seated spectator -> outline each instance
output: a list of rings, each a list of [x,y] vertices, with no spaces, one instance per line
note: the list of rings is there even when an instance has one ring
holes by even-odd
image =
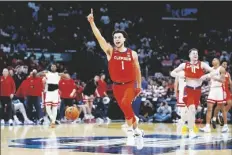
[[[171,118],[172,109],[171,108],[168,104],[168,103],[164,101],[165,102],[162,102],[160,106],[157,110],[157,112],[158,113],[154,114],[154,117],[155,121],[161,122],[165,122],[170,120]]]

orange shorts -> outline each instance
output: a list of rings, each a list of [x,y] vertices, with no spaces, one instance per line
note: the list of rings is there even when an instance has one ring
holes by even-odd
[[[184,95],[183,100],[187,107],[188,106],[189,106],[193,104],[197,107],[199,105],[201,96],[201,87],[198,87],[194,89],[194,88],[187,86],[186,86],[184,90]]]

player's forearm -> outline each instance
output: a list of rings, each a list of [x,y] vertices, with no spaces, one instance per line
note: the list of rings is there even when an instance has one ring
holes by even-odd
[[[73,89],[72,94],[76,93],[76,89]]]
[[[177,78],[178,77],[178,73],[174,71],[173,70],[170,74],[172,77]]]
[[[102,36],[99,30],[95,24],[96,23],[92,22],[90,24],[93,32],[97,40],[99,40],[103,37]]]
[[[141,72],[140,68],[137,68],[136,71],[136,76],[137,88],[141,88],[142,87],[141,84],[141,78],[142,80],[141,76]]]

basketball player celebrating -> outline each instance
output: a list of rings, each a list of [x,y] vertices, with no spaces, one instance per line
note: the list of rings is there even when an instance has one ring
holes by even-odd
[[[202,82],[204,78],[209,76],[213,76],[212,74],[208,74],[204,76],[204,70],[211,72],[213,70],[210,66],[205,63],[198,60],[198,50],[194,48],[189,51],[189,54],[190,62],[183,63],[181,64],[175,69],[171,72],[171,76],[176,78],[178,77],[182,77],[183,75],[179,74],[180,71],[184,71],[184,75],[186,82],[185,92],[186,96],[183,97],[183,100],[187,107],[188,107],[188,111],[187,116],[188,114],[187,120],[188,118],[189,136],[190,138],[194,138],[197,136],[196,135],[193,129],[194,128],[195,120],[196,109],[200,101],[201,93],[201,88]]]
[[[223,113],[223,109],[225,110],[223,115],[224,125],[222,129],[222,132],[228,132],[229,130],[228,126],[227,125],[227,113],[231,107],[232,102],[231,98],[231,94],[230,90],[232,82],[231,81],[230,75],[227,71],[225,74],[225,80],[223,84],[224,90],[226,94],[225,98],[225,102],[228,104],[224,107],[224,104],[219,104],[218,102],[217,106],[214,111],[214,116],[212,120],[212,125],[215,130],[216,126],[216,118],[221,108]],[[227,61],[222,61],[221,65],[226,71],[227,67]]]
[[[222,81],[225,77],[225,72],[226,74],[225,68],[220,66],[220,64],[219,59],[215,58],[214,58],[212,62],[213,67],[212,67],[214,71],[213,71],[218,79],[220,79],[221,77],[222,80],[218,80],[211,78],[210,92],[209,93],[207,101],[207,110],[206,121],[206,125],[205,127],[200,129],[201,131],[206,132],[211,132],[210,126],[210,122],[212,114],[213,107],[217,102],[217,106],[223,111],[223,115],[226,115],[225,108],[224,104],[225,102],[224,94],[223,81]],[[226,122],[227,122],[227,120],[223,120]]]
[[[113,92],[119,106],[123,112],[128,126],[127,133],[128,139],[129,139],[135,136],[143,136],[143,131],[137,128],[138,126],[135,115],[132,108],[132,102],[136,96],[140,93],[141,89],[141,74],[138,59],[137,53],[128,48],[124,46],[127,36],[126,32],[118,30],[113,32],[113,39],[115,47],[113,47],[105,40],[96,26],[94,20],[93,11],[91,8],[91,12],[87,17],[90,24],[93,32],[101,47],[106,54],[109,65],[109,72],[111,78],[114,83],[113,88]],[[137,84],[137,89],[134,88],[136,82]]]
[[[51,122],[50,126],[53,128],[55,127],[55,123],[57,115],[57,107],[60,102],[59,88],[58,86],[61,76],[64,78],[67,78],[65,74],[56,72],[57,68],[55,64],[52,64],[51,67],[51,71],[45,71],[37,74],[40,76],[44,76],[44,77],[46,81],[45,92],[45,99],[44,104],[45,102],[46,111],[51,120]]]

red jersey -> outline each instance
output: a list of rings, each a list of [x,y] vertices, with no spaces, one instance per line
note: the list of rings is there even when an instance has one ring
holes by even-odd
[[[41,96],[42,94],[43,89],[43,85],[42,78],[38,77],[35,77],[31,76],[26,79],[28,83],[27,91],[27,95],[30,96]]]
[[[109,73],[111,78],[113,82],[117,82],[121,83],[126,82],[135,81],[136,79],[135,67],[133,58],[132,54],[132,50],[128,48],[126,52],[120,52],[114,49],[112,55],[111,60],[110,58],[108,66],[109,70]]]
[[[27,79],[23,81],[17,90],[16,95],[18,97],[23,97],[23,98],[27,96],[28,83]]]
[[[229,90],[230,80],[230,75],[227,71],[225,77],[225,83],[224,84],[225,90]]]
[[[59,89],[61,98],[73,98],[75,97],[70,97],[71,92],[72,94],[73,89],[76,89],[76,86],[74,80],[70,79],[61,79],[59,82]]]
[[[84,89],[83,87],[79,86],[76,88],[76,99],[77,101],[81,101],[83,99],[82,94],[82,93]]]
[[[7,76],[6,79],[3,75],[0,79],[0,96],[7,96],[9,97],[10,95],[15,93],[16,89],[15,83],[12,77],[11,76]]]
[[[190,62],[186,62],[184,71],[185,73],[185,77],[190,78],[198,79],[202,76],[204,75],[204,70],[201,65],[201,61],[199,61],[195,64],[190,64]]]
[[[100,96],[100,97],[104,97],[106,95],[103,93],[107,91],[107,85],[105,81],[100,80],[99,79],[98,84],[97,90]]]

